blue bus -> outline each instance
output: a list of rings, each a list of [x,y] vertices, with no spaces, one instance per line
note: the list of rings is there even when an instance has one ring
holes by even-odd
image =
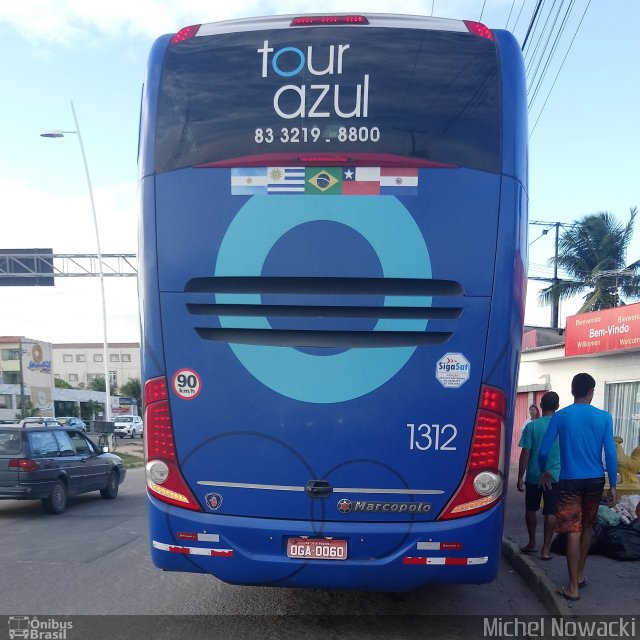
[[[524,311],[527,247],[527,139],[524,70],[518,43],[507,31],[492,31],[479,23],[411,16],[376,14],[278,16],[196,25],[158,39],[151,50],[142,101],[139,168],[141,201],[139,261],[145,415],[145,449],[152,560],[163,570],[207,573],[234,584],[405,591],[432,582],[484,583],[494,579],[498,570],[511,430]]]

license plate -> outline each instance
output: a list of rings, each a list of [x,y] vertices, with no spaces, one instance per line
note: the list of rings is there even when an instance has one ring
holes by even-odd
[[[287,554],[289,558],[310,560],[314,559],[323,560],[347,560],[347,540],[342,540],[319,538],[289,538],[287,546]]]

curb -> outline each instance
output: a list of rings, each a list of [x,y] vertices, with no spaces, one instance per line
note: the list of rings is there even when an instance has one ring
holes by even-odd
[[[502,542],[502,554],[522,577],[531,590],[535,593],[552,615],[563,616],[572,616],[576,614],[567,601],[556,593],[557,586],[542,570],[536,562],[520,552],[519,545],[503,537]]]

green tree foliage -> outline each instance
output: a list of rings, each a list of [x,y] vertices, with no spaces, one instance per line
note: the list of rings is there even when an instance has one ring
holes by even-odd
[[[559,240],[557,263],[558,268],[570,276],[540,291],[539,296],[539,304],[546,305],[584,293],[583,304],[577,313],[583,313],[625,305],[627,300],[640,299],[640,260],[627,264],[627,253],[632,237],[637,207],[630,210],[630,218],[626,226],[619,223],[611,213],[601,212],[584,216],[564,231]],[[553,267],[554,258],[550,261]]]
[[[138,415],[142,415],[142,389],[141,382],[139,378],[130,378],[127,383],[126,383],[120,387],[120,391],[121,395],[129,397],[135,398],[137,402],[138,411]]]
[[[68,389],[72,389],[75,388],[66,381],[60,378],[55,378],[54,383],[56,388]]]
[[[105,380],[104,376],[98,376],[98,377],[91,379],[88,384],[87,387],[89,390],[105,392]],[[117,390],[117,386],[111,383],[110,388],[110,395],[116,395]]]

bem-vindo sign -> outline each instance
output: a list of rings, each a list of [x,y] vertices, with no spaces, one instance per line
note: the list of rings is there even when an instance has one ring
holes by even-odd
[[[640,303],[621,307],[568,317],[566,323],[566,332],[565,355],[572,356],[640,348]]]

